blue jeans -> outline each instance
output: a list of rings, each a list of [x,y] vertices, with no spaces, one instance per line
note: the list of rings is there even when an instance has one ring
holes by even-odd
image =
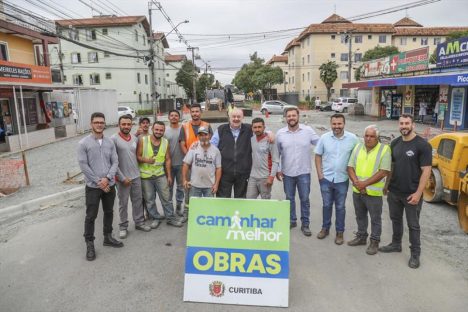
[[[184,188],[182,182],[182,165],[177,165],[171,167],[172,176],[176,185],[176,203],[180,205],[183,202],[184,198]],[[170,188],[170,198],[172,201],[173,197],[173,193],[174,185],[173,186],[168,188]]]
[[[310,174],[305,174],[294,177],[283,175],[283,185],[286,196],[286,199],[290,201],[290,222],[295,222],[297,221],[295,200],[296,188],[297,187],[299,195],[301,208],[301,221],[303,226],[309,226],[310,206],[309,196],[310,192]]]
[[[153,176],[149,178],[141,178],[142,184],[143,196],[147,207],[148,213],[155,219],[160,219],[161,217],[157,210],[155,201],[156,197],[156,192],[159,196],[159,198],[163,207],[164,213],[167,219],[172,219],[175,217],[174,214],[173,204],[170,198],[170,192],[169,187],[166,176],[162,175],[157,177]]]
[[[200,188],[192,186],[190,190],[190,197],[213,197],[213,195],[211,189],[212,188]]]
[[[345,228],[345,204],[348,190],[349,180],[343,182],[337,183],[331,182],[324,178],[319,181],[323,204],[323,221],[322,228],[328,230],[331,226],[331,220],[333,213],[333,202],[335,205],[336,215],[335,226],[337,232],[344,232]]]

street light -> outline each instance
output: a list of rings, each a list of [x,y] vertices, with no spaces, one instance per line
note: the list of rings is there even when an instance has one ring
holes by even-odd
[[[170,33],[171,33],[175,30],[176,30],[178,26],[180,26],[182,24],[189,23],[189,20],[185,20],[181,22],[180,22],[175,26],[166,34],[163,35],[160,40],[161,41],[168,37]]]

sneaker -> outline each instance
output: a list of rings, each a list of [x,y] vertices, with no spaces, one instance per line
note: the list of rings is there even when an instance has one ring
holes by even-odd
[[[368,238],[359,236],[355,235],[357,236],[352,240],[347,242],[348,247],[349,246],[352,246],[367,245],[367,239]]]
[[[159,226],[161,222],[158,220],[153,220],[150,225],[150,228],[153,229],[157,229]]]
[[[301,230],[304,235],[309,237],[309,236],[313,235],[312,234],[308,225],[304,226],[305,225],[301,226]]]
[[[119,238],[121,239],[125,239],[127,237],[128,233],[129,232],[125,229],[123,229],[119,231]]]
[[[369,255],[373,255],[377,254],[378,251],[379,241],[378,241],[371,239],[370,238],[370,243],[366,251],[367,254]]]
[[[344,243],[343,232],[338,232],[336,233],[335,244],[340,245],[342,245]]]
[[[378,251],[385,253],[397,252],[401,252],[402,250],[402,248],[400,244],[396,244],[392,242],[392,243],[389,244],[385,246],[378,248]]]
[[[420,265],[419,256],[417,255],[411,255],[410,259],[409,260],[408,265],[410,268],[417,269]]]
[[[173,219],[168,219],[167,224],[168,225],[176,227],[182,227],[183,225],[183,224],[180,220],[176,218],[171,218]]]
[[[323,239],[327,236],[329,235],[329,230],[327,229],[322,228],[320,232],[317,234],[317,238],[319,239]]]
[[[297,222],[296,221],[292,221],[291,223],[290,221],[290,229],[297,227]]]
[[[164,220],[167,218],[163,215],[159,215],[159,214],[153,219],[158,220]]]
[[[177,220],[183,223],[186,223],[188,221],[188,217],[187,217],[182,214],[182,216],[180,216],[176,219],[179,219]]]
[[[142,231],[147,232],[151,231],[152,228],[149,226],[145,224],[140,224],[142,225],[137,225],[135,226],[135,230],[139,230]]]

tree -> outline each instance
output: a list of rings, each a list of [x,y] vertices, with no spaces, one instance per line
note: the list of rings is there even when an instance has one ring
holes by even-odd
[[[395,54],[398,54],[399,52],[398,48],[393,46],[387,46],[383,47],[377,46],[370,50],[367,50],[362,58],[362,61],[365,62],[381,58]],[[361,66],[355,69],[354,76],[356,81],[359,81],[361,72],[362,64]]]
[[[197,100],[198,102],[203,101],[205,100],[206,94],[206,89],[211,88],[214,83],[214,75],[205,73],[201,75],[200,76],[196,83],[197,93]]]
[[[324,83],[327,89],[327,100],[329,100],[331,95],[331,88],[333,87],[333,83],[336,81],[337,77],[337,68],[340,66],[334,61],[328,61],[327,63],[323,63],[319,68],[320,74],[320,78]]]
[[[177,72],[176,77],[176,83],[182,87],[189,98],[192,98],[193,92],[193,79],[194,75],[197,79],[199,77],[198,76],[196,68],[190,60],[186,60],[182,65],[181,69]]]
[[[455,40],[463,37],[467,37],[468,35],[468,31],[456,31],[448,34],[446,38],[446,41]],[[435,64],[437,61],[437,50],[436,48],[430,56],[429,61],[431,64]]]
[[[236,74],[232,82],[236,87],[242,90],[246,94],[250,92],[254,93],[261,89],[267,88],[271,88],[272,84],[283,83],[283,71],[278,67],[273,67],[269,65],[264,64],[264,59],[258,57],[256,52],[250,56],[250,61],[248,64],[244,64],[240,70]]]

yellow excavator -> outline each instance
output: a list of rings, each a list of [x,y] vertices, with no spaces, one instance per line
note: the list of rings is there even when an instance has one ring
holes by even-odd
[[[443,201],[458,207],[458,215],[460,226],[464,232],[468,234],[468,133],[454,132],[456,133],[446,133],[438,135],[429,141],[433,150],[433,156],[431,176],[424,191],[423,197],[425,201],[431,203]]]

